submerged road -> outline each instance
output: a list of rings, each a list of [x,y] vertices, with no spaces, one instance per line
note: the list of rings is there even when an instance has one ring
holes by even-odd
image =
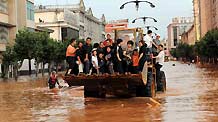
[[[59,91],[55,90],[51,91],[46,87],[45,81],[25,82],[0,82],[0,122],[153,122],[208,122],[218,122],[218,69],[212,68],[200,68],[193,64],[192,65],[184,64],[177,62],[167,62],[163,68],[166,74],[167,80],[167,92],[164,94],[158,92],[156,100],[162,105],[155,105],[146,98],[141,98],[121,99],[117,98],[97,99],[90,98],[85,100],[83,97],[83,91],[82,87],[78,88],[65,88]],[[175,63],[176,67],[171,65]]]

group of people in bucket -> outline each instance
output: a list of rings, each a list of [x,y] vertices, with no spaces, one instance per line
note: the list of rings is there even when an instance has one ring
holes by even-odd
[[[111,38],[111,34],[107,34],[107,39],[99,43],[95,43],[92,47],[92,39],[88,37],[83,45],[83,43],[78,41],[78,47],[76,47],[77,44],[76,39],[71,39],[71,44],[67,47],[66,54],[66,60],[69,65],[69,67],[65,75],[65,76],[70,75],[87,74],[112,74],[116,73],[123,74],[136,74],[140,73],[143,69],[145,62],[151,62],[152,57],[156,59],[155,68],[156,68],[157,80],[160,79],[160,69],[163,65],[164,61],[164,55],[163,46],[160,42],[160,37],[158,34],[154,40],[152,37],[152,31],[148,30],[147,34],[144,37],[138,44],[139,48],[134,49],[134,42],[130,40],[127,43],[127,48],[124,50],[121,45],[122,45],[123,41],[122,39],[118,39],[114,42]],[[51,73],[50,82],[55,73]]]

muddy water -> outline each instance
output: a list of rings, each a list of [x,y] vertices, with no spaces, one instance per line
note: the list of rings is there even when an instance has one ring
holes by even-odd
[[[59,91],[55,90],[51,91],[47,89],[45,81],[26,82],[0,82],[0,122],[152,122],[150,121],[159,122],[163,121],[170,122],[218,122],[218,70],[210,68],[199,68],[194,65],[181,64],[177,62],[170,62],[164,67],[167,77],[167,90],[166,94],[158,94],[156,100],[162,104],[159,106],[155,105],[146,98],[142,98],[120,99],[116,98],[100,99],[83,99],[83,92],[82,88],[65,88]],[[172,66],[173,63],[177,66]]]

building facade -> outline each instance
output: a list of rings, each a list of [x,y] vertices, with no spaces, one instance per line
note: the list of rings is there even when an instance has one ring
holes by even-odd
[[[44,9],[40,7],[42,7],[41,5],[38,10],[37,8],[35,11],[35,18],[36,26],[41,27],[45,27],[54,30],[54,32],[50,34],[51,37],[57,40],[64,40],[72,38],[78,38],[79,36],[79,26],[78,21],[75,14],[67,9],[61,8],[48,8]]]
[[[6,47],[9,43],[9,45],[13,45],[15,41],[14,40],[19,29],[27,28],[29,29],[33,29],[33,31],[35,27],[34,18],[34,0],[0,0],[0,64],[2,60],[2,54],[6,49]]]
[[[205,37],[203,36],[210,30],[215,29],[213,28],[218,28],[218,0],[193,0],[194,16],[195,20],[195,24],[198,29],[199,27],[199,30],[196,30],[196,35],[200,35],[199,38]]]
[[[193,6],[194,20],[194,25],[195,35],[196,41],[199,41],[201,37],[200,26],[200,13],[199,15],[200,12],[199,3],[200,5],[199,0],[193,0]]]
[[[53,38],[59,40],[64,40],[72,38],[77,38],[84,39],[90,36],[93,40],[93,42],[99,42],[105,39],[105,30],[104,32],[105,25],[105,19],[104,14],[100,20],[93,15],[91,7],[87,11],[86,9],[83,0],[80,0],[80,4],[70,5],[62,5],[54,6],[56,5],[42,6],[37,6],[35,9],[35,18],[36,26],[45,27],[46,27],[55,31],[54,32],[51,36]]]
[[[193,24],[190,29],[186,32],[182,34],[181,38],[181,42],[184,43],[191,45],[194,45],[197,39],[196,40],[196,35],[195,30],[196,32],[195,27]]]
[[[176,48],[177,45],[181,42],[181,38],[182,34],[186,32],[190,29],[193,24],[193,18],[191,17],[177,17],[172,19],[172,23],[168,25],[167,30],[168,28],[168,49],[170,50]]]

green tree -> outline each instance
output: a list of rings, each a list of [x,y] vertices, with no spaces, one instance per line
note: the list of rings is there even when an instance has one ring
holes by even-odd
[[[171,51],[171,53],[174,57],[178,58],[182,58],[189,61],[193,60],[195,56],[194,47],[193,45],[189,45],[185,43],[180,43],[177,47],[177,48]]]
[[[28,59],[29,61],[29,75],[31,75],[31,59],[35,58],[34,57],[34,52],[36,44],[37,36],[35,33],[36,32],[32,32],[26,29],[22,30],[19,30],[17,35],[16,36],[14,48],[14,50],[19,58],[17,59],[22,62],[25,60],[23,59]]]
[[[56,72],[58,72],[58,68],[59,64],[63,63],[63,61],[64,61],[66,56],[65,56],[67,45],[66,47],[66,43],[59,42],[55,42],[54,45],[55,45],[54,52],[54,57],[52,58],[55,64],[56,68]]]
[[[207,33],[197,44],[196,42],[195,49],[195,50],[200,57],[203,58],[210,59],[208,60],[212,59],[213,61],[214,62],[217,57],[218,59],[218,52],[217,54],[218,50],[218,29],[214,29],[212,30],[207,32]]]
[[[20,67],[22,66],[20,65],[19,65],[18,61],[19,59],[16,53],[13,48],[13,47],[8,46],[7,45],[6,50],[3,54],[3,58],[2,69],[2,77],[4,78],[8,78],[9,67],[10,68],[11,66],[11,70],[15,71],[13,72],[10,73],[15,75],[14,76],[16,79],[18,75],[19,74],[17,74],[19,66]]]

